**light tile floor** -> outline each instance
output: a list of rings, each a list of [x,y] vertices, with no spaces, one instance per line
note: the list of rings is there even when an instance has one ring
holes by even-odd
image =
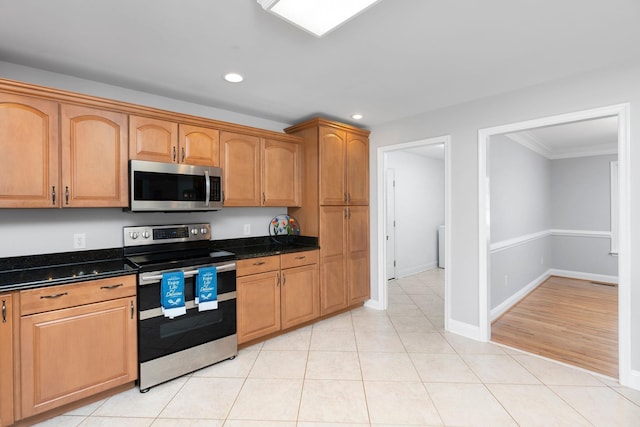
[[[389,308],[386,312],[362,307],[240,351],[236,359],[224,362],[153,388],[144,395],[133,389],[44,422],[39,426],[114,426],[241,427],[456,426],[604,426],[640,426],[640,392],[623,387],[610,379],[490,343],[480,343],[443,331],[444,270],[436,269],[389,282]]]

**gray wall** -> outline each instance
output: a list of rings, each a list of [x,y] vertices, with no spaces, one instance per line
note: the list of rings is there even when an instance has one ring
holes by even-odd
[[[374,127],[371,136],[371,165],[377,164],[377,148],[450,134],[451,172],[451,223],[447,224],[451,231],[450,251],[452,257],[447,260],[450,277],[450,320],[465,327],[470,334],[479,326],[479,267],[478,164],[478,130],[501,125],[628,102],[631,106],[630,128],[633,139],[640,131],[640,63],[636,58],[633,63],[587,73],[475,101],[417,115]],[[630,264],[631,302],[632,369],[640,370],[640,262]],[[640,186],[632,184],[630,206],[630,260],[637,259],[640,252]],[[372,242],[378,242],[378,219],[376,207],[378,203],[378,179],[384,182],[384,178],[371,173],[371,226]],[[630,183],[640,182],[640,150],[630,149]],[[372,244],[372,298],[378,298],[378,247]]]
[[[387,167],[394,170],[396,185],[395,189],[396,213],[396,271],[397,277],[402,277],[432,268],[437,267],[437,237],[438,227],[444,224],[444,161],[401,151],[387,153]]]

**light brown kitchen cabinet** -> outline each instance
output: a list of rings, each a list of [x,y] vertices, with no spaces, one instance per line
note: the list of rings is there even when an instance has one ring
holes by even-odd
[[[60,202],[62,207],[124,207],[128,205],[128,169],[127,165],[128,155],[127,115],[120,113],[73,105],[61,104],[61,187]]]
[[[178,161],[178,123],[152,118],[129,115],[129,159],[174,163]]]
[[[237,294],[238,342],[240,344],[261,338],[270,334],[296,326],[319,317],[320,305],[317,250],[307,251],[237,261]]]
[[[305,139],[304,152],[303,196],[301,206],[289,208],[288,212],[304,225],[304,235],[317,236],[320,247],[319,269],[320,274],[321,315],[327,315],[362,303],[370,297],[369,197],[369,164],[368,160],[369,146],[369,131],[317,117],[284,130]]]
[[[13,314],[12,295],[8,293],[0,294],[1,313],[0,318],[0,426],[7,426],[14,423],[14,384],[13,377],[14,373],[13,354],[14,349],[13,342],[13,324],[12,320]]]
[[[2,151],[0,158],[0,207],[31,208],[58,207],[60,193],[59,180],[59,158],[58,104],[52,101],[25,96],[9,94],[0,92],[0,144]]]
[[[225,206],[296,206],[300,204],[301,196],[302,148],[299,140],[295,142],[272,139],[268,139],[228,132],[220,132],[221,162],[223,171],[224,201]]]
[[[215,129],[183,124],[179,124],[179,138],[178,142],[179,162],[192,165],[197,165],[218,167],[220,164],[220,152],[219,131]]]
[[[20,321],[20,346],[21,362],[20,366],[22,418],[26,418],[124,384],[131,383],[137,379],[137,353],[135,279],[133,275],[30,290],[20,291],[21,316]]]

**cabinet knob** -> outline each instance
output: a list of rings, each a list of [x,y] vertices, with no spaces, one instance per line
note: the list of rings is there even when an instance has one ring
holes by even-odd
[[[176,148],[177,147],[173,146],[172,153],[172,160],[175,162],[177,158],[177,155]]]

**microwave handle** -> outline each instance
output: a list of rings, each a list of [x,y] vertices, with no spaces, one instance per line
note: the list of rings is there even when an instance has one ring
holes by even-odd
[[[204,173],[205,177],[205,207],[209,207],[211,190],[211,184],[209,176],[209,171],[207,170],[206,169]]]

